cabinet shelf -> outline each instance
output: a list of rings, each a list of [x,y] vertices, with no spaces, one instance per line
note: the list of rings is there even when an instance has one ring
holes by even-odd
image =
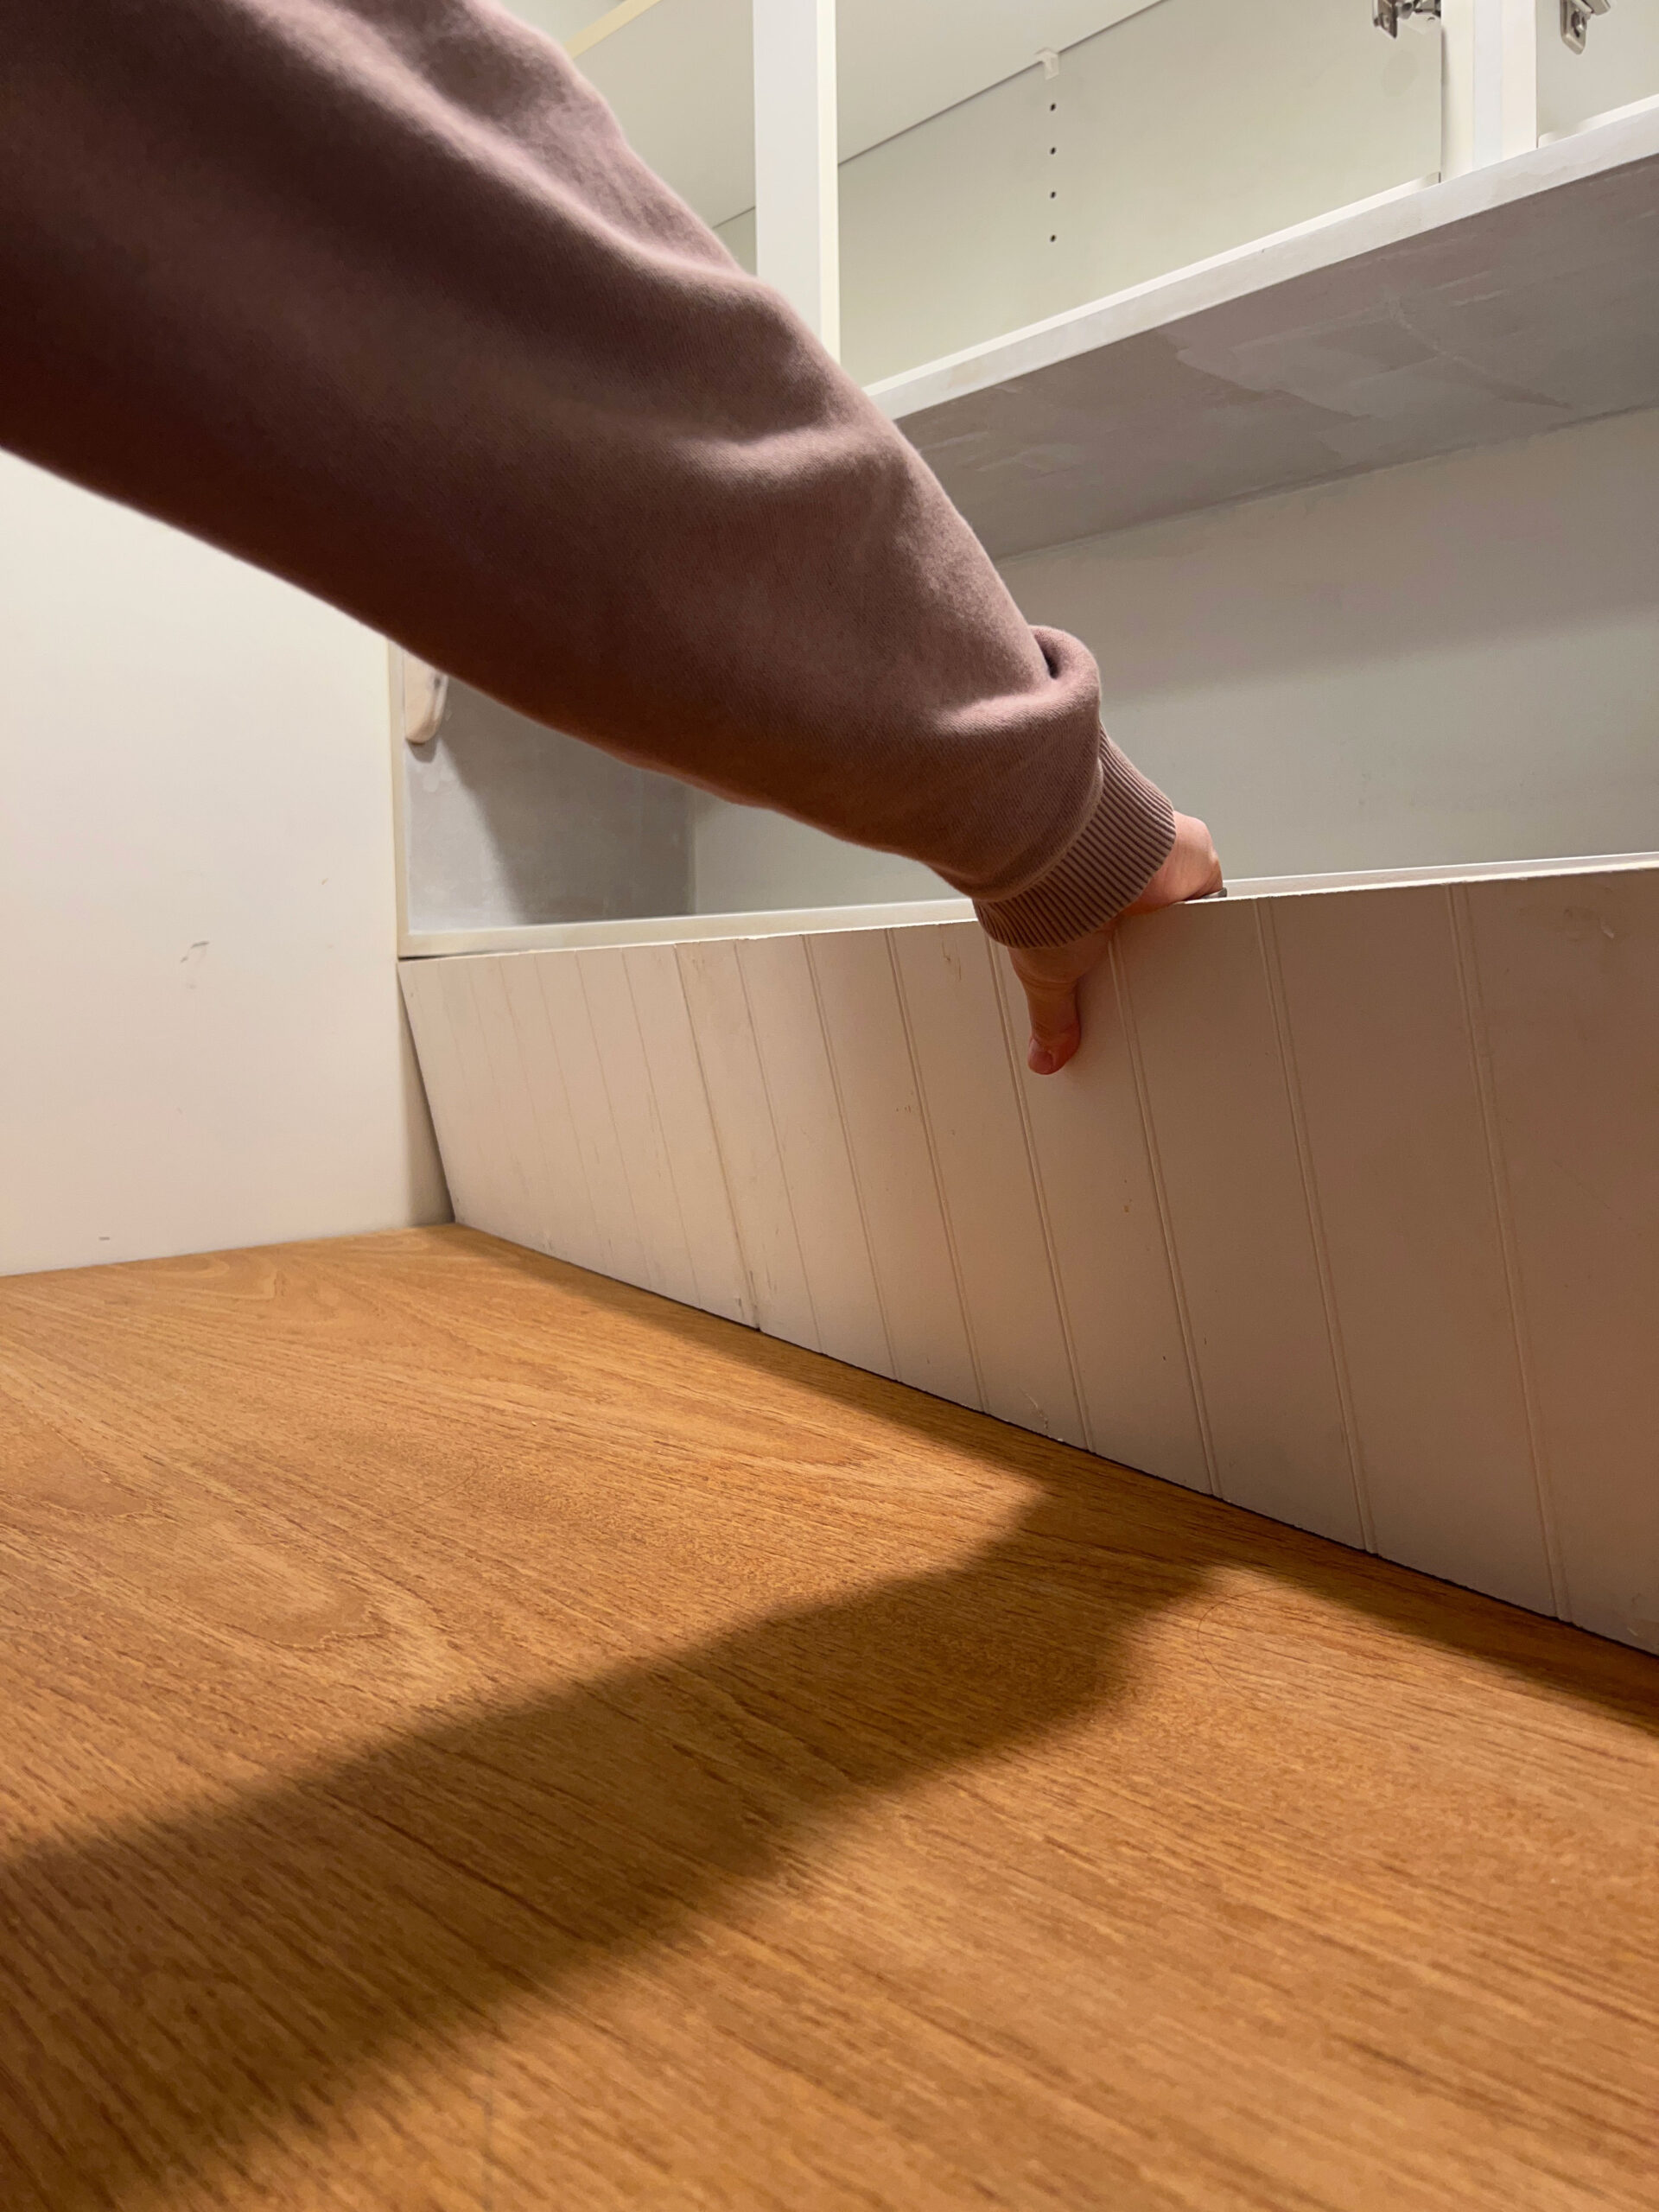
[[[995,558],[1173,516],[1659,404],[1659,99],[1494,166],[1382,195],[871,385],[870,394],[915,444]]]

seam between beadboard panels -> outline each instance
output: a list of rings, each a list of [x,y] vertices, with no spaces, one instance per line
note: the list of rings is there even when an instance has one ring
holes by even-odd
[[[783,1192],[813,1335],[813,1349],[823,1351],[823,1336],[805,1249],[801,1240],[785,1157],[779,1135],[775,1107],[772,1098],[766,1063],[748,992],[741,955],[734,946],[732,956],[765,1103],[779,1180]]]
[[[975,1385],[977,1411],[986,1409],[986,1394],[979,1349],[955,1229],[940,1164],[929,1103],[916,1046],[902,974],[898,961],[893,931],[890,929],[883,931],[930,1165]]]
[[[1359,1438],[1345,1346],[1332,1274],[1322,1208],[1313,1161],[1283,980],[1275,919],[1270,900],[1255,905],[1255,924],[1303,1192],[1356,1509],[1365,1550],[1376,1552],[1375,1524]]]
[[[1535,1503],[1554,1605],[1559,1618],[1572,1620],[1570,1591],[1556,1523],[1549,1471],[1538,1402],[1528,1318],[1521,1275],[1507,1166],[1497,1122],[1496,1092],[1478,969],[1468,912],[1466,886],[1446,886],[1459,992],[1479,1109],[1525,1422]]]
[[[740,1214],[733,1195],[731,1170],[726,1160],[695,1019],[684,984],[681,946],[670,946],[669,950],[690,1039],[704,1105],[733,1237],[747,1294],[748,1317],[745,1324],[760,1331],[760,1300],[755,1281],[755,1270],[745,1243]]]
[[[654,1077],[633,988],[628,957],[630,948],[620,948],[620,964],[645,1072],[647,1101],[669,1186],[674,1200],[681,1239],[697,1303],[706,1310],[703,1293],[675,1168],[673,1154],[667,1139],[667,1126],[656,1090]]]
[[[887,1353],[888,1375],[899,1380],[892,1331],[869,1227],[869,1214],[859,1173],[856,1157],[846,1113],[832,1037],[823,1010],[820,980],[817,976],[811,935],[804,935],[802,942],[820,1037],[830,1077],[831,1089],[858,1214],[859,1224]]]
[[[1054,1241],[1047,1196],[1036,1148],[1019,1053],[997,964],[997,948],[981,934],[1020,1126],[1028,1168],[1072,1389],[1078,1424],[1087,1449],[1098,1454],[1082,1382],[1066,1291]]]
[[[1186,1364],[1188,1382],[1205,1459],[1210,1495],[1221,1497],[1212,1430],[1150,1102],[1131,989],[1120,933],[1115,931],[1109,945],[1109,966],[1127,1047],[1149,1170]]]

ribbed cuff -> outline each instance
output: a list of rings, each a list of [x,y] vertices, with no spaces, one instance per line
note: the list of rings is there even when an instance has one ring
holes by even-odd
[[[1174,842],[1173,812],[1168,799],[1132,765],[1102,732],[1099,785],[1096,802],[1071,842],[1039,879],[1015,894],[992,901],[976,901],[976,912],[988,936],[1004,944],[1024,947],[1064,943],[1090,933],[1135,899],[1167,856]]]

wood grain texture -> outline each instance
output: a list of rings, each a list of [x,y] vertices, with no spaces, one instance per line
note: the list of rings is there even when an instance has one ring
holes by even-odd
[[[0,1630],[6,1725],[0,1745],[0,2199],[9,2212],[682,2209],[1070,2212],[1634,2212],[1652,2206],[1659,2083],[1659,1669],[1647,1656],[1421,1578],[552,1261],[450,1229],[0,1282]],[[1554,925],[1517,893],[1514,930]],[[1502,944],[1479,947],[1500,1007]]]

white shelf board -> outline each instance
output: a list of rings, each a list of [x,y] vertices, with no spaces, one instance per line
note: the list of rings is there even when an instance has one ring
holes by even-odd
[[[872,385],[871,395],[915,443],[995,558],[1207,507],[1659,404],[1659,101],[1484,169],[1381,196]]]

